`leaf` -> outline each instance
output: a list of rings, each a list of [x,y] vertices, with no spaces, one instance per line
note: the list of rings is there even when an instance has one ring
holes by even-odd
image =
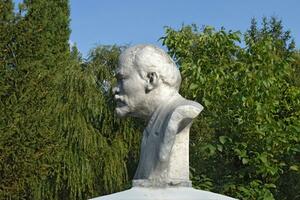
[[[226,140],[226,137],[225,136],[221,136],[220,135],[219,140],[221,144],[225,144]]]
[[[222,152],[223,150],[223,146],[221,145],[217,145],[217,147],[218,151]]]
[[[243,157],[242,162],[244,165],[248,163],[250,161],[246,158],[244,158]]]
[[[262,162],[262,163],[266,164],[267,162],[267,155],[263,153],[263,154],[260,155],[259,158]]]
[[[210,144],[206,144],[208,145],[204,145],[201,149],[203,149],[201,150],[208,153],[209,156],[210,154],[210,156],[214,154],[215,154],[216,148],[216,147]]]
[[[230,141],[230,138],[227,136],[220,136],[219,139],[220,143],[223,144],[224,144],[228,141]]]
[[[189,87],[190,90],[194,90],[198,88],[200,86],[196,85],[198,84],[192,83],[191,84]]]
[[[298,171],[299,169],[300,168],[296,165],[292,165],[292,167],[291,165],[289,169],[293,171]]]
[[[272,183],[268,183],[270,184],[266,184],[264,185],[268,188],[276,188],[276,185]]]
[[[211,104],[212,103],[208,100],[204,98],[203,101],[205,105],[206,106],[210,106]]]

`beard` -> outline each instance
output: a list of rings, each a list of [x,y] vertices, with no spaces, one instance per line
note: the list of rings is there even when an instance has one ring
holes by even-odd
[[[125,117],[130,115],[129,107],[125,105],[121,106],[117,106],[115,109],[115,111],[118,117]]]
[[[120,117],[126,117],[128,114],[130,110],[130,109],[125,100],[124,96],[119,95],[115,95],[114,100],[115,98],[116,103],[116,107],[115,110],[116,114]]]

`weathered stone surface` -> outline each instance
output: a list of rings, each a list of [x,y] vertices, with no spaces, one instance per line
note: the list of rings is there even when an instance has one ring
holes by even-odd
[[[117,72],[118,85],[114,90],[117,103],[116,111],[119,116],[131,116],[143,118],[148,120],[148,124],[144,131],[141,146],[141,151],[139,163],[134,178],[134,185],[145,185],[157,187],[164,185],[191,185],[189,179],[189,129],[193,119],[201,112],[203,108],[199,103],[187,100],[181,96],[178,92],[181,80],[181,76],[177,67],[173,60],[162,50],[152,45],[138,45],[125,50],[120,57]]]
[[[122,53],[119,59],[119,65],[116,76],[118,81],[117,85],[113,90],[115,94],[115,99],[117,103],[116,112],[120,117],[129,116],[143,118],[149,122],[143,133],[139,163],[134,177],[132,189],[117,193],[101,197],[94,199],[103,200],[205,200],[228,200],[233,198],[209,192],[192,189],[189,177],[189,131],[192,124],[192,120],[199,115],[203,108],[199,103],[185,99],[178,92],[181,81],[181,76],[177,67],[173,60],[162,50],[152,45],[138,45],[129,48]]]
[[[105,196],[92,199],[93,200],[234,200],[234,198],[229,197],[222,195],[210,192],[199,190],[194,189],[190,187],[179,187],[157,188],[134,187],[133,187],[129,190],[124,191]]]

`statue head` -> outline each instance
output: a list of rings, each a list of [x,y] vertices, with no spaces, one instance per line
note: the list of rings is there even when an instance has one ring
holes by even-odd
[[[138,117],[147,118],[151,116],[151,115],[160,104],[167,100],[167,98],[175,93],[178,93],[181,81],[181,75],[176,65],[169,55],[159,48],[151,45],[137,45],[126,49],[121,55],[120,54],[118,67],[116,73],[117,85],[113,90],[117,104],[116,111],[119,116],[126,116],[128,115]]]

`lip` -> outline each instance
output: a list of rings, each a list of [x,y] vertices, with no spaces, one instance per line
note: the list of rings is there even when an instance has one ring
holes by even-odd
[[[126,106],[126,102],[124,100],[123,96],[119,95],[114,95],[114,99],[116,103],[117,108],[118,107],[121,107]]]
[[[118,100],[116,102],[116,106],[119,107],[121,107],[126,106],[126,103],[122,101]]]

